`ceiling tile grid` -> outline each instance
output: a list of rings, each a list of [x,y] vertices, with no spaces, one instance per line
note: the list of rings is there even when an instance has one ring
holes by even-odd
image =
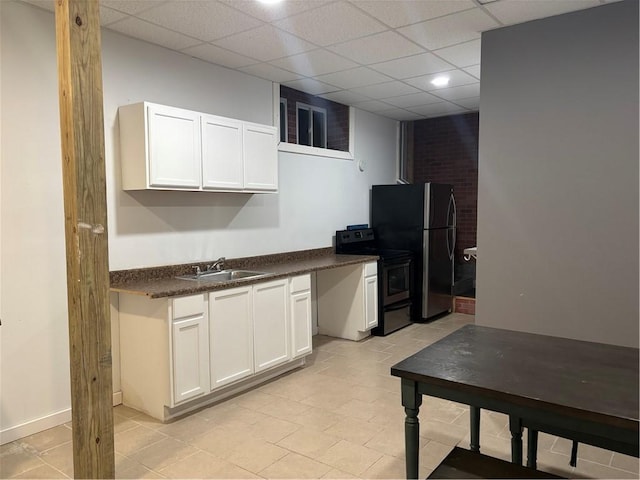
[[[286,0],[270,6],[255,0],[100,0],[101,25],[122,34],[216,64],[397,120],[411,120],[478,110],[480,105],[481,33],[492,29],[593,7],[620,0],[497,0],[490,2],[475,0]],[[54,0],[19,0],[53,12]],[[431,82],[436,76],[449,76],[448,86],[435,87]]]

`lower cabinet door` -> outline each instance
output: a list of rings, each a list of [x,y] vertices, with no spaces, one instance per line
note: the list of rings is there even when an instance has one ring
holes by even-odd
[[[365,330],[368,330],[378,325],[378,280],[376,275],[364,278],[364,286],[365,320]]]
[[[176,320],[172,322],[173,368],[173,396],[175,404],[205,394],[209,392],[209,373],[208,328],[206,315],[199,315],[191,318]]]
[[[312,333],[311,294],[309,290],[295,293],[293,293],[290,298],[291,308],[291,325],[293,344],[292,351],[292,357],[297,358],[301,356],[306,355],[312,352]]]
[[[252,375],[254,371],[253,364],[253,325],[252,286],[222,290],[209,294],[209,319],[211,389],[215,389]]]
[[[257,373],[285,362],[291,358],[290,348],[288,302],[288,279],[283,279],[254,285],[254,338],[255,372]]]

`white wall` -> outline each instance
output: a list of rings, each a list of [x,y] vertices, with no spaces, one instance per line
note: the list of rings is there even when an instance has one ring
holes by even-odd
[[[482,39],[482,89],[480,110],[477,295],[476,323],[483,325],[637,347],[639,315],[638,254],[638,1],[630,0],[484,33]]]
[[[117,106],[144,100],[263,123],[272,122],[272,83],[216,66],[110,32],[103,31],[103,65],[109,247],[110,270],[207,260],[220,256],[235,257],[330,246],[334,231],[350,223],[369,222],[369,192],[371,184],[395,181],[396,122],[356,110],[355,155],[368,163],[364,172],[358,171],[357,162],[281,153],[280,158],[280,193],[275,195],[255,195],[173,192],[121,192],[119,170]],[[0,78],[2,157],[0,174],[2,255],[0,293],[2,326],[0,330],[0,442],[6,442],[70,419],[69,378],[65,259],[54,20],[52,14],[24,4],[0,0],[2,69]],[[116,298],[112,297],[112,310],[117,307]]]

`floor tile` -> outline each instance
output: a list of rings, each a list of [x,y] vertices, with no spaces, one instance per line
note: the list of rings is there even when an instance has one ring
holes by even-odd
[[[157,472],[168,478],[178,478],[182,479],[191,478],[208,478],[231,479],[260,478],[250,472],[239,467],[227,461],[205,452],[198,452],[160,470]]]
[[[637,474],[639,471],[640,460],[638,458],[617,453],[614,453],[611,463],[612,467],[632,472]]]
[[[171,438],[165,438],[145,448],[140,449],[129,456],[130,459],[141,464],[150,469],[157,471],[188,456],[192,455],[198,452],[196,448],[178,440]]]
[[[325,433],[335,436],[353,443],[363,445],[370,440],[384,428],[382,426],[361,420],[350,418],[345,418],[344,420],[333,425],[325,430]]]
[[[124,455],[129,455],[141,449],[166,438],[166,436],[154,430],[142,426],[138,426],[134,428],[114,435],[114,447],[115,451]]]
[[[72,443],[67,443],[48,450],[42,454],[40,458],[46,463],[51,465],[69,477],[73,477],[73,450]]]
[[[306,368],[297,369],[252,390],[166,424],[125,406],[114,407],[114,426],[116,442],[116,473],[118,478],[250,478],[258,476],[266,478],[404,478],[404,410],[401,405],[399,380],[389,374],[390,366],[472,320],[472,316],[455,314],[427,324],[414,324],[391,335],[354,342],[320,336],[314,337],[314,352]],[[73,477],[72,447],[69,426],[60,426],[0,447],[0,477],[39,478]],[[469,406],[424,396],[420,414],[419,476],[425,479],[456,444],[468,449],[469,437]],[[569,478],[638,478],[638,459],[580,444],[577,469],[568,465],[571,442],[540,432],[538,446],[538,463],[541,468]],[[481,452],[510,460],[510,435],[506,415],[483,410],[481,425]]]
[[[586,460],[598,463],[604,465],[610,465],[613,456],[613,452],[589,445],[584,444],[578,444],[578,448],[577,452],[578,456],[578,461],[582,460]],[[564,454],[570,457],[573,441],[563,438],[558,438],[551,449],[552,452]]]
[[[20,474],[25,471],[41,466],[43,462],[37,455],[35,451],[27,451],[19,442],[13,442],[3,446],[0,458],[0,478],[8,478]]]
[[[318,458],[318,460],[339,470],[344,471],[353,475],[360,475],[382,457],[381,453],[375,450],[343,440],[341,440],[330,448]]]
[[[263,440],[251,438],[237,447],[226,459],[232,463],[250,472],[257,473],[271,465],[289,453],[291,453],[285,449]]]
[[[404,459],[387,455],[383,455],[380,459],[364,472],[362,476],[363,478],[372,479],[398,479],[405,478],[406,469]]]
[[[332,435],[310,428],[302,428],[278,442],[278,445],[291,451],[313,458],[317,458],[327,451],[330,447],[336,444],[340,439]]]
[[[291,479],[312,479],[321,478],[332,469],[330,466],[296,453],[290,453],[285,456],[260,472],[259,475],[265,478],[269,478],[278,479],[282,478]]]
[[[16,475],[11,478],[48,479],[59,479],[70,478],[64,474],[51,466],[46,464],[43,464],[39,466],[17,475]]]
[[[56,427],[49,429],[27,437],[20,440],[20,443],[27,445],[39,453],[49,449],[72,441],[72,431],[64,425],[61,425]]]
[[[300,425],[282,419],[266,416],[268,417],[251,426],[248,435],[252,438],[258,438],[268,441],[272,443],[276,443],[301,428]]]

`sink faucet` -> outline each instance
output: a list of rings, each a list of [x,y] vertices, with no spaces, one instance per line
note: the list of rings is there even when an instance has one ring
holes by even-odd
[[[224,267],[225,257],[221,257],[212,264],[208,266],[207,267],[207,271],[213,271],[211,270],[220,271],[224,269]]]

